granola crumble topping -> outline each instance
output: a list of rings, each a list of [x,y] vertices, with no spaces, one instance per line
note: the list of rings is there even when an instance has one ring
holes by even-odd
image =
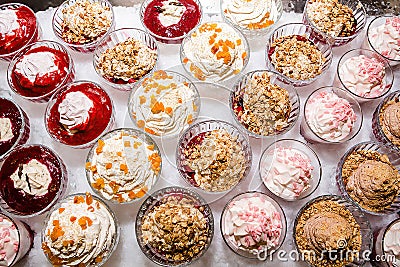
[[[243,178],[246,168],[247,159],[241,145],[236,138],[223,129],[218,129],[201,134],[193,138],[183,152],[185,156],[184,165],[189,168],[194,184],[207,191],[218,192],[228,190],[235,186]]]
[[[63,28],[62,37],[66,42],[76,44],[82,44],[89,43],[94,41],[106,33],[112,24],[112,12],[110,8],[106,6],[102,6],[100,3],[87,0],[78,0],[72,5],[67,7],[62,10],[63,15],[62,30]]]
[[[310,41],[305,36],[295,35],[283,36],[276,39],[272,45],[270,59],[276,70],[288,77],[297,80],[306,80],[314,78],[322,73],[322,69],[323,65],[327,59],[322,54],[320,50]]]
[[[179,261],[184,261],[189,260],[196,256],[206,247],[209,233],[209,225],[207,219],[203,213],[205,208],[199,205],[192,200],[185,197],[177,196],[170,196],[161,200],[161,203],[151,209],[147,215],[143,219],[142,232],[144,243],[149,245],[165,256],[168,260]]]
[[[349,6],[339,3],[338,0],[315,0],[310,2],[307,10],[307,14],[310,19],[315,26],[320,30],[334,37],[346,37],[351,36],[354,32],[356,25],[356,20],[353,14],[353,10]]]
[[[344,252],[360,251],[362,242],[360,227],[352,214],[346,207],[331,200],[322,200],[313,203],[302,212],[299,216],[295,231],[296,242],[301,252],[315,252],[315,254],[311,253],[304,253],[304,258],[314,266],[319,267],[331,266],[329,267],[341,267],[353,261],[354,254]],[[330,260],[328,251],[335,251],[343,251],[345,256],[342,260],[339,256],[335,261]]]
[[[100,74],[113,81],[120,80],[127,82],[135,82],[151,71],[155,66],[157,58],[157,52],[139,41],[131,37],[113,47],[108,49],[101,54],[97,68]]]
[[[270,77],[270,73],[265,72],[265,73],[254,75],[248,83],[240,90],[235,92],[233,104],[233,109],[239,121],[250,131],[256,134],[267,136],[278,133],[289,126],[288,120],[291,112],[291,104],[289,98],[289,94],[287,90],[271,82]]]
[[[381,212],[390,206],[398,195],[400,191],[400,175],[398,171],[391,163],[387,155],[381,154],[379,152],[366,150],[361,150],[352,153],[347,157],[343,165],[342,172],[342,179],[348,193],[352,199],[365,209],[376,212]]]

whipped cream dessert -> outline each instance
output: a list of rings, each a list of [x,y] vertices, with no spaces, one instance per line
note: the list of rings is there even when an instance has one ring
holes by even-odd
[[[223,0],[222,3],[222,9],[226,18],[232,22],[240,27],[252,30],[264,29],[274,24],[279,18],[281,14],[278,10],[277,3],[275,0]]]
[[[231,78],[242,71],[248,58],[246,42],[237,32],[234,28],[225,23],[219,22],[207,22],[198,27],[183,44],[183,52],[184,56],[182,59],[184,66],[191,72],[193,76],[200,80],[219,81],[225,80]]]
[[[350,103],[345,99],[332,92],[323,91],[310,97],[305,107],[305,118],[309,126],[314,133],[321,138],[327,141],[334,142],[338,142],[346,138],[351,133],[354,124],[357,119],[357,117]]]
[[[13,133],[11,120],[8,118],[0,118],[0,142],[6,142],[14,138],[14,134]]]
[[[72,133],[80,130],[84,130],[88,124],[90,116],[89,112],[94,106],[92,100],[87,96],[83,93],[78,91],[67,93],[64,100],[60,103],[58,107],[58,111],[60,115],[60,122],[64,127],[68,131]]]
[[[11,266],[18,253],[20,240],[18,230],[15,224],[8,218],[0,213],[0,266]]]
[[[364,55],[360,55],[358,56],[352,57],[343,62],[343,63],[339,68],[339,76],[341,81],[346,88],[355,94],[361,97],[370,98],[378,97],[382,95],[387,90],[387,86],[385,80],[386,73],[385,72],[385,67],[384,63],[375,58],[371,58]]]
[[[94,2],[86,0],[76,0],[73,4],[66,7],[62,10],[62,29],[63,27],[62,37],[67,43],[80,44],[88,43],[96,40],[108,31],[112,24],[113,16],[112,10],[108,6],[104,6],[99,2]]]
[[[227,241],[229,241],[236,248],[247,251],[250,253],[257,255],[258,252],[265,251],[276,248],[279,244],[281,239],[282,229],[285,226],[281,217],[282,215],[270,201],[261,195],[249,194],[250,195],[239,199],[234,199],[227,207],[225,211],[226,214],[223,218],[222,231]]]
[[[400,103],[397,99],[393,99],[384,104],[380,110],[379,115],[379,123],[384,134],[391,143],[400,148]]]
[[[17,10],[11,9],[7,9],[3,10],[0,10],[0,40],[2,36],[11,36],[16,35],[15,31],[19,29],[21,27],[19,22],[18,21]]]
[[[397,223],[392,224],[389,229],[385,232],[385,234],[383,238],[383,249],[387,256],[388,255],[394,255],[395,257],[395,262],[392,263],[396,265],[394,266],[400,266],[400,222],[395,222]]]
[[[131,115],[135,120],[137,125],[148,133],[159,136],[164,135],[173,135],[181,132],[196,119],[198,112],[198,96],[196,90],[186,82],[179,81],[173,77],[174,73],[169,73],[161,70],[155,72],[151,77],[145,78],[142,82],[140,87],[136,89],[135,93],[131,99]]]
[[[274,194],[284,199],[293,200],[299,197],[307,191],[310,187],[310,180],[313,178],[311,173],[314,168],[311,164],[310,158],[303,152],[297,149],[286,147],[278,147],[269,152],[265,158],[261,162],[261,176],[266,187]]]
[[[47,166],[35,159],[31,159],[27,164],[23,164],[12,174],[10,178],[14,181],[14,188],[23,190],[27,194],[38,196],[43,196],[47,194],[49,186],[52,180],[50,173]]]
[[[59,208],[53,210],[49,217],[42,235],[42,248],[51,264],[55,265],[72,266],[100,266],[104,261],[112,253],[117,242],[117,223],[113,214],[109,208],[101,201],[86,193],[86,197],[84,194],[73,195],[68,197],[59,204]]]
[[[368,33],[368,39],[372,48],[379,52],[382,55],[390,59],[396,60],[400,60],[400,17],[396,16],[390,17],[392,18],[387,18],[385,23],[382,25],[377,27],[371,28]]]
[[[161,157],[154,145],[149,143],[142,137],[137,136],[138,132],[126,130],[117,130],[98,140],[98,144],[93,149],[86,165],[87,173],[91,186],[103,197],[108,200],[116,201],[120,203],[127,202],[143,197],[152,187],[156,181],[161,169]]]
[[[159,11],[161,11],[158,17],[158,18],[163,26],[168,27],[175,24],[179,23],[186,9],[185,5],[184,5],[178,1],[174,0],[166,0],[162,2],[162,4]]]

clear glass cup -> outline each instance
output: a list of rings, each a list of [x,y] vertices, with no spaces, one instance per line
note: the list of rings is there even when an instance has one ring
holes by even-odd
[[[156,137],[175,137],[179,135],[197,119],[199,114],[201,105],[200,96],[196,86],[192,81],[185,76],[177,72],[171,71],[160,70],[147,75],[136,84],[130,94],[129,98],[128,109],[130,117],[135,126],[144,130],[149,134]],[[168,113],[166,104],[164,109],[153,118],[151,110],[154,106],[150,100],[154,95],[156,101],[161,103],[174,103],[173,92],[180,92],[174,87],[158,91],[160,88],[147,88],[146,84],[153,80],[162,86],[171,86],[173,83],[179,87],[185,85],[188,89],[183,92],[175,94],[175,98],[183,99],[191,90],[192,98],[184,100],[181,104],[171,108],[171,114]],[[145,97],[145,101],[143,104],[141,98]],[[182,110],[184,110],[183,114],[178,113]],[[145,123],[142,125],[138,122],[140,121]],[[183,120],[185,125],[182,125]]]
[[[353,12],[353,15],[356,21],[356,26],[353,33],[349,36],[345,37],[333,37],[333,41],[332,46],[341,46],[346,44],[350,42],[357,37],[364,28],[366,23],[367,15],[366,10],[360,1],[342,0],[338,0],[336,3],[348,6]],[[319,2],[314,0],[307,0],[306,4],[304,8],[303,17],[303,22],[308,25],[312,27],[314,31],[316,31],[318,35],[328,35],[328,34],[317,28],[308,14],[309,14],[308,7],[311,2]]]
[[[377,141],[378,141],[386,145],[399,152],[400,152],[400,146],[395,144],[397,141],[394,139],[390,140],[389,138],[384,131],[382,125],[380,116],[381,116],[382,111],[386,108],[388,103],[392,103],[394,104],[398,102],[400,102],[400,91],[395,91],[386,96],[380,103],[376,108],[373,114],[372,119],[372,130],[373,134]]]
[[[269,71],[263,70],[256,70],[247,73],[242,76],[236,83],[233,88],[230,94],[229,103],[231,113],[236,122],[248,135],[252,137],[259,138],[283,135],[284,134],[291,130],[296,123],[298,119],[300,111],[300,100],[297,92],[293,86],[288,79],[284,76],[276,72]],[[235,106],[236,98],[243,101],[244,94],[247,92],[246,88],[250,85],[253,78],[258,77],[263,75],[268,74],[270,78],[270,83],[275,84],[284,89],[288,92],[289,96],[290,106],[290,113],[287,122],[287,126],[281,129],[277,129],[272,133],[268,135],[258,134],[248,129],[248,127],[243,123],[239,117],[239,112],[235,110]]]
[[[119,242],[120,234],[120,230],[119,223],[115,214],[107,204],[99,198],[88,193],[77,193],[66,197],[56,204],[46,216],[41,233],[41,239],[42,249],[47,259],[51,264],[67,266],[76,266],[80,263],[86,266],[103,266],[109,259],[116,249]],[[52,249],[57,246],[58,252],[60,253],[61,248],[67,249],[63,241],[61,247],[53,244],[62,236],[56,235],[55,241],[48,234],[52,226],[55,226],[57,217],[61,225],[70,223],[71,229],[65,230],[72,234],[68,239],[74,241],[75,246],[69,246],[66,254],[62,255],[62,263],[56,254],[50,255],[49,242],[52,246]],[[62,213],[67,209],[68,205],[79,205],[83,203],[88,207],[87,209],[77,208],[75,213],[79,224],[73,220],[65,218],[62,220]],[[92,230],[97,231],[97,237],[90,237],[92,232],[73,228],[75,227],[86,228],[93,226]],[[97,251],[90,249],[101,249],[98,255],[95,255]],[[95,243],[86,243],[89,238]],[[102,232],[109,230],[106,234]],[[71,215],[69,211],[67,215]],[[76,234],[79,236],[72,236]]]
[[[393,166],[398,170],[400,169],[400,157],[399,153],[393,150],[389,147],[372,141],[366,141],[353,146],[343,155],[338,164],[336,170],[336,181],[338,188],[340,192],[344,197],[348,199],[356,206],[366,213],[379,216],[384,216],[388,214],[392,214],[400,210],[400,194],[396,196],[392,204],[387,208],[379,212],[374,211],[364,208],[356,201],[351,197],[347,191],[346,186],[344,183],[342,175],[342,169],[345,162],[348,156],[354,152],[365,150],[370,151],[377,152],[382,155],[386,155]]]
[[[53,140],[73,148],[81,149],[90,147],[100,136],[113,128],[115,123],[115,110],[112,99],[106,91],[99,84],[89,81],[74,81],[58,89],[52,96],[47,105],[44,120],[47,132]],[[67,94],[71,92],[79,92],[83,90],[90,92],[91,96],[98,98],[94,100],[90,99],[94,102],[93,110],[98,110],[100,106],[105,107],[103,111],[109,113],[108,117],[103,113],[101,117],[99,113],[94,116],[89,115],[89,123],[93,123],[92,119],[97,118],[95,119],[107,120],[107,124],[100,122],[102,128],[98,127],[89,127],[88,130],[80,130],[72,134],[68,132],[60,122],[58,107],[60,103],[64,100]],[[85,88],[75,89],[79,86],[85,86]],[[56,119],[55,116],[59,116]]]
[[[247,177],[251,169],[252,155],[251,147],[247,136],[241,132],[238,128],[231,124],[224,121],[216,120],[206,120],[195,124],[188,128],[180,137],[176,151],[176,165],[181,177],[191,186],[201,189],[204,192],[218,193],[227,192],[231,190]],[[193,176],[194,176],[195,171],[184,163],[189,159],[185,152],[187,147],[194,142],[197,142],[198,138],[202,138],[207,132],[211,132],[214,130],[226,130],[236,141],[239,146],[240,146],[244,156],[244,164],[241,177],[236,182],[229,184],[229,188],[222,190],[220,188],[214,189],[208,189],[203,186],[199,186]],[[217,184],[225,184],[229,181],[221,181]],[[218,179],[225,178],[220,176]]]
[[[193,78],[201,81],[212,82],[226,82],[240,75],[246,69],[250,55],[250,50],[248,42],[245,36],[239,31],[225,22],[210,21],[202,24],[198,27],[192,30],[183,40],[180,49],[180,60],[186,72]],[[241,69],[234,69],[220,60],[215,61],[215,57],[211,62],[209,58],[200,58],[196,59],[196,62],[192,62],[187,56],[187,50],[185,53],[185,47],[187,43],[192,42],[193,36],[197,36],[205,33],[200,33],[199,29],[205,25],[209,26],[213,24],[225,26],[234,32],[240,42],[244,47],[244,51],[241,55],[237,52],[234,53],[238,60],[242,59],[242,65]],[[207,70],[209,74],[203,72],[199,67],[210,68],[212,70]],[[210,45],[208,39],[205,39],[211,52],[213,45]],[[237,40],[236,39],[228,40],[224,40],[234,42]],[[223,70],[223,73],[216,73],[220,70]],[[232,57],[231,60],[227,63],[232,63]]]
[[[0,96],[0,117],[5,118],[9,118],[12,124],[14,123],[17,130],[14,134],[15,135],[12,139],[8,141],[0,142],[0,164],[4,159],[12,150],[18,146],[25,144],[28,140],[30,136],[30,123],[28,115],[25,112],[15,101],[8,97],[4,97]]]
[[[238,255],[248,258],[255,259],[262,257],[270,256],[271,251],[273,253],[279,250],[283,243],[285,239],[287,230],[287,223],[285,214],[281,206],[273,199],[267,195],[261,192],[252,191],[254,192],[247,192],[241,193],[237,195],[230,199],[223,209],[220,221],[221,234],[225,242],[230,249]],[[281,230],[279,238],[277,240],[277,244],[273,246],[268,245],[264,245],[261,249],[247,249],[237,244],[234,239],[236,237],[230,235],[229,232],[230,227],[234,227],[232,219],[228,215],[229,210],[233,204],[251,198],[259,198],[266,202],[270,203],[271,205],[279,215],[279,217],[281,224]],[[250,222],[249,224],[256,226],[255,227],[259,226],[263,227],[265,225],[257,225],[256,222]],[[243,213],[251,211],[243,209]],[[264,215],[266,220],[271,219]]]
[[[242,6],[238,6],[234,5],[236,9],[234,10],[236,14],[237,15],[246,22],[239,22],[234,20],[227,15],[228,11],[225,11],[232,0],[221,0],[220,3],[221,15],[224,21],[230,24],[237,29],[245,34],[248,38],[252,38],[267,35],[280,19],[283,13],[283,5],[282,0],[265,1],[264,5],[261,6],[266,9],[265,11],[265,15],[269,14],[268,18],[270,18],[272,13],[273,18],[270,25],[257,25],[261,19],[259,19],[260,13],[264,15],[264,12],[261,13],[257,6],[253,6],[254,9],[249,12],[248,8]],[[256,21],[254,26],[250,27],[246,24],[253,19]],[[240,10],[241,8],[243,13],[236,13]],[[247,18],[243,18],[246,13]],[[234,4],[238,4],[235,1]],[[248,5],[254,5],[253,3]]]
[[[155,39],[150,35],[146,32],[142,30],[134,28],[121,28],[123,29],[118,29],[109,33],[96,48],[94,52],[93,62],[94,68],[99,76],[103,82],[112,87],[119,90],[124,91],[131,91],[140,78],[142,78],[144,75],[138,79],[133,80],[135,81],[120,82],[113,81],[113,77],[107,77],[101,74],[99,68],[101,56],[107,49],[111,49],[130,38],[132,38],[140,42],[152,50],[157,51],[157,59],[156,63],[152,69],[149,73],[151,73],[156,69],[159,56],[159,51]],[[137,58],[140,60],[141,59],[138,54]]]
[[[109,1],[105,0],[89,0],[90,3],[100,3],[103,7],[111,9],[112,14],[112,19],[111,25],[107,31],[102,35],[97,37],[97,39],[91,42],[82,44],[76,44],[68,42],[62,38],[63,31],[63,27],[62,25],[64,20],[63,15],[63,11],[64,9],[73,5],[78,1],[76,0],[67,0],[61,4],[56,10],[53,17],[52,22],[53,31],[57,39],[63,44],[72,50],[77,52],[86,53],[90,53],[94,51],[111,31],[115,30],[115,15],[112,6]]]
[[[33,217],[42,214],[47,211],[59,201],[64,195],[67,190],[68,182],[68,174],[66,166],[63,161],[56,152],[46,146],[42,145],[31,144],[17,147],[6,157],[0,170],[0,181],[1,185],[0,196],[0,205],[3,210],[17,217],[26,218]],[[46,182],[39,179],[34,180],[35,187],[29,183],[29,179],[25,179],[29,190],[26,190],[26,186],[22,183],[23,177],[24,165],[34,160],[36,160],[46,167],[51,178],[47,185],[46,192],[42,192],[44,187],[46,186]],[[20,181],[16,183],[12,176],[18,169],[18,174],[21,172]]]
[[[372,32],[374,28],[375,29],[379,27],[383,27],[385,24],[387,19],[397,18],[395,17],[397,16],[389,15],[385,15],[383,16],[379,16],[373,19],[369,24],[366,31],[366,37],[362,45],[362,48],[367,49],[373,50],[379,54],[388,61],[391,66],[395,66],[399,64],[400,64],[400,58],[396,59],[389,57],[386,53],[385,55],[381,49],[381,46],[374,45],[374,44],[373,40],[378,39],[380,40],[381,38],[376,37],[372,36]],[[386,40],[382,39],[382,43],[388,43],[388,40]],[[397,51],[399,51],[400,49],[399,44],[397,44]],[[393,39],[392,41],[394,42],[397,40]]]
[[[32,101],[32,102],[43,103],[47,102],[51,97],[53,93],[66,84],[73,81],[75,77],[75,69],[73,60],[70,54],[64,46],[56,42],[50,41],[38,41],[27,46],[22,50],[16,54],[11,62],[10,62],[7,73],[8,83],[11,89],[17,94],[23,98]],[[20,91],[19,87],[21,87],[18,83],[17,79],[13,74],[15,67],[16,63],[28,52],[33,49],[41,48],[39,47],[44,47],[56,50],[63,54],[67,60],[67,68],[66,74],[58,84],[50,91],[42,95],[34,96],[26,96]],[[22,86],[22,90],[24,89]]]
[[[34,237],[34,233],[29,225],[17,219],[7,216],[6,214],[0,213],[0,226],[2,229],[2,233],[9,233],[8,238],[7,235],[0,238],[3,245],[2,249],[6,252],[4,259],[0,261],[3,266],[13,266],[29,252],[33,245]],[[9,241],[4,241],[4,239],[9,239]],[[16,241],[17,245],[15,247],[14,245]]]
[[[290,23],[281,26],[274,30],[269,37],[267,41],[266,48],[266,56],[265,54],[268,69],[273,71],[278,72],[272,63],[270,59],[270,54],[272,46],[276,39],[285,36],[292,36],[294,35],[303,36],[317,47],[318,49],[326,59],[322,66],[322,70],[321,73],[313,78],[306,80],[298,80],[286,77],[295,87],[305,86],[311,83],[326,72],[329,68],[332,61],[332,50],[331,45],[332,41],[331,38],[325,35],[318,35],[310,26],[299,23]]]
[[[153,32],[148,28],[144,22],[145,17],[144,19],[145,12],[148,6],[153,0],[144,0],[141,5],[139,13],[140,15],[140,20],[144,28],[153,38],[162,43],[167,44],[181,44],[183,40],[188,34],[188,32],[182,35],[183,36],[172,37],[168,37],[159,35]],[[201,22],[203,17],[203,12],[202,8],[201,1],[197,0],[193,0],[193,1],[198,7],[200,12],[200,16],[199,20],[196,25],[193,29],[197,27]],[[177,25],[182,22],[183,24],[186,21],[182,20]]]
[[[299,246],[298,241],[296,237],[297,230],[297,226],[302,215],[312,205],[321,201],[331,201],[342,206],[351,213],[354,218],[360,227],[361,241],[361,246],[358,254],[354,251],[346,250],[346,253],[341,253],[331,254],[334,256],[338,256],[348,257],[352,255],[354,256],[354,260],[346,266],[363,266],[367,260],[364,256],[372,250],[372,239],[373,239],[371,227],[369,220],[361,210],[343,197],[335,195],[323,195],[315,198],[307,202],[298,212],[294,222],[293,233],[293,237],[295,246],[298,252],[302,253]],[[312,252],[308,251],[304,251],[301,255],[306,256],[308,255],[313,256]],[[340,247],[342,245],[347,245],[347,240],[341,240],[346,242],[337,245]],[[306,261],[309,266],[316,266],[310,263],[307,259]],[[327,253],[324,255],[328,255],[331,253]],[[318,257],[317,260],[321,260]]]
[[[400,260],[396,255],[391,252],[385,251],[385,240],[388,234],[391,234],[391,230],[392,231],[398,232],[399,222],[400,224],[400,219],[398,218],[393,221],[386,226],[381,228],[374,232],[374,247],[371,258],[374,265],[373,266],[386,267],[390,267],[399,266]],[[396,240],[398,245],[399,240]]]
[[[322,175],[322,167],[318,156],[312,148],[306,144],[300,141],[292,139],[283,139],[276,141],[270,145],[263,151],[259,164],[259,171],[260,177],[266,187],[270,192],[278,197],[287,201],[294,201],[303,199],[314,193],[320,183]],[[311,177],[306,188],[301,190],[299,194],[294,192],[295,188],[291,188],[289,184],[280,184],[281,187],[285,187],[290,193],[283,191],[279,193],[278,188],[274,188],[270,185],[275,184],[275,182],[270,183],[266,182],[268,177],[275,177],[274,167],[274,163],[277,159],[276,153],[276,149],[289,149],[294,150],[294,153],[302,154],[308,158],[313,169],[309,171],[309,176]],[[294,162],[291,164],[293,169],[297,163]],[[301,185],[300,177],[298,177],[300,183]],[[288,176],[290,172],[288,168]],[[287,159],[291,162],[293,160]]]
[[[310,94],[306,101],[304,110],[303,111],[303,116],[302,121],[300,127],[300,133],[308,142],[312,143],[316,143],[337,144],[346,142],[354,138],[360,131],[363,120],[363,114],[360,106],[356,99],[348,92],[343,89],[334,87],[321,87],[316,90]],[[349,102],[353,110],[356,115],[356,120],[353,124],[352,128],[349,134],[345,137],[337,141],[324,138],[314,131],[311,127],[306,115],[305,111],[310,100],[311,99],[319,94],[324,92],[337,94],[335,95],[346,100]]]
[[[34,28],[32,33],[29,34],[29,36],[26,36],[26,40],[24,40],[24,44],[20,47],[16,49],[16,50],[6,54],[0,54],[0,59],[3,60],[7,61],[11,61],[15,55],[25,48],[28,45],[41,39],[42,35],[42,31],[38,21],[34,12],[32,9],[25,5],[20,3],[5,3],[1,5],[0,6],[0,10],[17,9],[21,9],[21,7],[25,11],[30,14],[31,18],[35,18],[36,23],[36,27]],[[17,38],[13,39],[16,40],[20,40]]]
[[[185,266],[194,262],[203,256],[209,247],[213,238],[214,232],[214,220],[211,208],[201,196],[191,190],[179,187],[167,187],[155,192],[144,201],[139,209],[136,219],[135,229],[136,231],[136,237],[140,248],[147,258],[158,265],[165,266]],[[179,198],[178,206],[182,201],[187,208],[189,205],[194,207],[200,211],[206,220],[207,228],[207,235],[205,243],[202,249],[196,254],[194,254],[192,258],[181,260],[175,260],[169,259],[159,250],[148,243],[146,243],[143,234],[143,224],[146,218],[156,207],[171,201],[171,198]]]
[[[161,153],[157,145],[150,136],[139,130],[128,128],[119,128],[106,133],[98,139],[98,144],[93,145],[87,156],[86,164],[86,176],[88,183],[94,192],[105,201],[121,204],[128,204],[140,200],[145,196],[146,196],[159,179],[162,167]],[[98,177],[102,180],[102,184],[98,184],[96,179],[94,177],[99,168],[96,167],[96,165],[92,165],[94,156],[99,153],[103,146],[99,143],[105,144],[109,140],[115,136],[122,137],[124,149],[121,153],[121,157],[125,153],[126,160],[121,165],[126,163],[128,169],[131,173],[130,182],[125,175],[125,177],[121,177],[115,172],[108,176],[104,175]],[[152,169],[151,168],[149,176],[140,167],[141,162],[137,162],[135,157],[139,157],[139,153],[135,153],[125,146],[125,142],[129,142],[130,146],[135,145],[136,142],[144,144],[145,148],[152,147],[151,149],[145,150],[146,154],[146,159],[150,157],[155,153],[158,154],[160,160],[157,172]],[[106,184],[109,188],[111,183],[115,183],[119,188],[111,193],[103,189]],[[126,195],[131,199],[129,200],[118,196],[119,194]],[[114,156],[109,150],[106,154],[111,154],[110,159]],[[100,162],[99,166],[104,167]],[[123,187],[127,185],[127,189]],[[131,191],[127,190],[131,187]],[[118,152],[114,151],[116,155]]]
[[[353,49],[343,54],[338,63],[337,68],[334,84],[340,87],[345,89],[354,96],[356,100],[360,103],[362,103],[373,100],[378,99],[384,96],[389,92],[392,87],[394,78],[393,72],[391,67],[387,60],[386,60],[381,56],[377,53],[371,50],[361,49]],[[383,92],[378,96],[373,97],[363,96],[360,95],[355,92],[347,87],[345,83],[344,77],[341,76],[340,71],[341,66],[348,60],[354,57],[358,57],[359,56],[364,56],[371,59],[375,59],[384,65],[384,69],[385,75],[383,80],[383,84],[385,84]]]

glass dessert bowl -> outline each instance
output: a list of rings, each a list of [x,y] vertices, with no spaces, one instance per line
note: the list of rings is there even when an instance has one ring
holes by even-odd
[[[387,61],[377,53],[371,50],[361,49],[355,49],[347,52],[341,57],[338,63],[335,83],[341,86],[353,95],[359,103],[361,103],[377,99],[387,94],[390,90],[393,84],[394,77],[392,69]]]
[[[383,215],[394,213],[400,209],[400,178],[398,162],[399,154],[387,146],[374,142],[369,141],[358,144],[349,149],[342,157],[337,167],[336,174],[336,178],[337,184],[342,195],[349,199],[364,212],[375,215]]]
[[[17,219],[14,219],[0,212],[0,241],[2,245],[2,253],[0,257],[0,261],[3,266],[13,266],[29,252],[33,245],[34,233],[29,226],[25,223]]]
[[[359,1],[341,0],[308,0],[305,6],[303,16],[303,22],[308,25],[309,25],[316,31],[317,35],[328,35],[333,38],[332,46],[339,46],[347,44],[357,37],[364,28],[365,27],[367,15],[364,7]]]
[[[281,135],[289,131],[295,124],[298,118],[300,111],[300,100],[295,89],[285,77],[277,73],[263,70],[257,70],[245,74],[234,86],[230,96],[230,107],[235,120],[250,136],[258,138],[264,137]]]
[[[140,10],[140,17],[142,24],[146,30],[150,34],[158,41],[168,44],[180,44],[190,31],[198,26],[202,18],[202,7],[199,0],[146,0],[142,2]]]
[[[278,27],[270,36],[267,42],[266,49],[266,54],[267,68],[283,75],[295,86],[304,86],[310,84],[328,70],[332,60],[332,55],[331,42],[328,36],[317,36],[314,32],[311,26],[305,25],[301,23],[290,23]]]
[[[313,199],[306,203],[297,214],[294,224],[293,233],[293,238],[298,252],[302,255],[309,266],[320,267],[363,266],[366,262],[365,256],[372,250],[372,233],[370,223],[361,210],[346,200],[339,196],[331,195],[324,195]]]
[[[107,92],[94,82],[84,81],[75,81],[60,88],[50,99],[46,109],[45,118],[45,124],[48,134],[56,141],[74,148],[86,148],[93,144],[96,139],[104,133],[110,130],[114,125],[114,109],[112,101]]]
[[[137,241],[143,253],[153,262],[162,266],[185,266],[197,260],[204,255],[211,243],[214,233],[214,222],[212,212],[205,200],[197,194],[187,189],[178,187],[168,187],[155,192],[145,200],[141,206],[137,215],[135,228]],[[173,224],[170,220],[178,222]],[[155,217],[159,219],[154,220]]]
[[[52,21],[52,25],[54,33],[58,40],[74,51],[85,53],[92,53],[101,42],[115,27],[115,20],[112,5],[106,0],[67,0],[60,5],[55,12]]]
[[[9,61],[20,51],[26,46],[41,39],[41,29],[34,12],[28,6],[18,3],[6,3],[1,5],[0,6],[0,23],[2,26],[2,30],[0,38],[0,59]]]
[[[112,210],[100,199],[88,193],[78,193],[67,197],[60,201],[47,215],[41,235],[42,249],[48,260],[52,265],[63,266],[102,266],[109,258],[114,251],[118,244],[120,231],[116,217]]]
[[[386,59],[390,64],[392,66],[398,65],[400,62],[400,45],[398,41],[400,38],[400,33],[399,29],[400,25],[400,16],[386,15],[388,16],[383,16],[377,17],[371,21],[367,29],[367,35],[365,39],[362,47],[366,49],[370,49],[376,52]]]
[[[251,167],[252,157],[251,147],[247,138],[241,131],[231,124],[223,121],[213,120],[208,120],[197,123],[193,125],[184,132],[180,138],[176,152],[176,162],[178,170],[183,179],[189,184],[206,192],[213,192],[218,193],[228,191],[233,188],[248,175]]]
[[[372,118],[372,127],[373,133],[376,139],[380,142],[391,147],[391,148],[400,152],[400,133],[398,128],[400,117],[397,115],[400,108],[400,91],[395,91],[384,98],[381,102],[376,108]]]
[[[74,63],[68,51],[62,45],[52,41],[39,41],[29,45],[21,51],[17,53],[9,65],[7,73],[8,81],[9,86],[15,93],[28,100],[35,102],[47,102],[55,91],[59,88],[73,80],[75,76],[75,72]]]
[[[96,71],[103,81],[112,87],[120,90],[127,91],[131,90],[137,81],[147,74],[152,72],[156,68],[156,64],[159,57],[157,43],[148,33],[139,29],[131,28],[123,28],[111,32],[99,45],[94,52],[93,64]]]
[[[220,2],[221,14],[223,19],[250,38],[258,36],[263,36],[270,32],[271,28],[278,22],[282,15],[283,11],[283,7],[282,0],[222,0]]]
[[[138,83],[132,91],[129,98],[128,108],[130,117],[137,127],[154,136],[169,137],[178,135],[196,120],[200,111],[200,97],[196,87],[188,78],[176,72],[170,71],[158,70],[153,73],[148,75]]]
[[[225,242],[232,251],[241,256],[256,259],[261,255],[270,256],[271,251],[275,252],[279,249],[285,239],[287,228],[286,218],[283,210],[279,204],[271,198],[265,194],[260,192],[246,192],[235,196],[227,203],[222,213],[220,222],[221,232]]]
[[[225,22],[206,22],[193,30],[186,36],[181,45],[180,54],[181,63],[186,71],[193,77],[200,81],[217,82],[226,81],[238,76],[247,66],[250,54],[249,46],[247,40],[243,34]]]
[[[48,210],[62,197],[66,190],[68,182],[68,175],[66,167],[62,160],[54,151],[47,147],[42,145],[24,145],[14,149],[5,159],[0,170],[0,196],[1,200],[0,205],[2,209],[17,216],[24,217],[31,217],[43,213]]]
[[[94,192],[95,192],[104,199],[116,203],[130,203],[143,197],[150,191],[159,178],[161,171],[162,163],[161,154],[156,143],[146,134],[138,130],[126,128],[120,128],[107,133],[98,139],[97,144],[92,147],[88,154],[86,164],[86,176],[89,184]]]
[[[355,137],[360,131],[363,119],[362,109],[356,99],[348,92],[343,89],[332,87],[321,87],[313,92],[307,99],[305,105],[303,118],[300,127],[300,133],[308,142],[315,143],[315,142],[319,143],[336,144],[345,142]]]
[[[294,201],[306,198],[312,194],[317,188],[321,180],[322,173],[322,169],[320,161],[316,153],[307,145],[299,141],[291,139],[282,139],[273,143],[264,150],[259,163],[259,173],[262,181],[269,191],[278,197],[288,201]]]
[[[374,235],[374,248],[372,256],[372,259],[382,259],[379,261],[371,261],[376,265],[374,266],[384,267],[399,266],[400,264],[399,250],[400,242],[400,219],[396,219],[386,226],[379,229],[377,231]]]

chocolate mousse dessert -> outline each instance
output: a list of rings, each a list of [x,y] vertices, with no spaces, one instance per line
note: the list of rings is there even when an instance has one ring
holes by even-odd
[[[384,134],[387,138],[393,144],[400,149],[400,103],[396,99],[392,99],[383,105],[379,113],[379,123]]]

